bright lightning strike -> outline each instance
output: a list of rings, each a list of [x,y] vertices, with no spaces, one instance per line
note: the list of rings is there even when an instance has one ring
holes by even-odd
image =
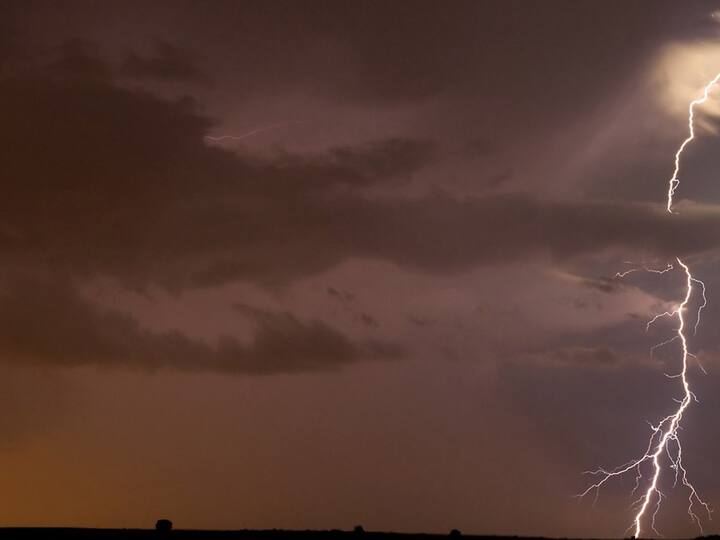
[[[681,400],[677,400],[678,406],[673,414],[666,416],[656,425],[651,425],[651,434],[645,451],[640,457],[612,470],[600,468],[585,473],[600,478],[578,496],[583,497],[593,491],[598,498],[600,488],[611,479],[635,471],[635,485],[632,495],[639,490],[642,477],[642,466],[647,463],[651,465],[652,474],[650,482],[643,494],[631,505],[638,509],[630,529],[634,527],[634,537],[641,537],[643,520],[649,513],[651,529],[657,534],[655,522],[663,500],[666,496],[659,488],[658,484],[663,470],[663,461],[666,457],[675,473],[674,486],[680,481],[689,491],[688,513],[693,522],[702,530],[702,521],[695,511],[696,506],[702,507],[710,519],[711,509],[700,497],[688,478],[687,472],[682,461],[682,448],[678,432],[685,411],[696,398],[690,387],[687,375],[688,361],[693,355],[689,352],[686,331],[687,326],[686,313],[695,291],[693,285],[701,285],[702,294],[705,299],[705,287],[701,281],[693,277],[688,267],[680,258],[675,259],[686,276],[686,293],[682,302],[674,310],[658,315],[647,324],[650,325],[662,316],[676,317],[679,323],[674,337],[654,346],[651,350],[679,340],[681,344],[682,354],[682,371],[677,375],[671,375],[670,378],[681,378],[684,395]],[[655,503],[651,514],[648,510]],[[702,308],[707,303],[703,300]],[[701,313],[702,307],[696,313]]]
[[[681,156],[686,147],[695,137],[695,129],[694,125],[695,113],[695,107],[704,104],[709,98],[709,94],[711,90],[720,80],[720,72],[704,87],[701,97],[696,99],[691,102],[688,108],[688,136],[679,147],[675,154],[674,167],[673,175],[669,181],[667,196],[667,212],[674,213],[672,209],[674,195],[680,183],[679,177]]]
[[[658,487],[664,468],[662,463],[667,463],[674,472],[673,488],[680,482],[688,491],[688,515],[703,533],[701,517],[695,512],[698,507],[711,519],[711,508],[703,501],[690,481],[682,460],[682,447],[678,432],[684,415],[691,403],[698,400],[691,389],[687,375],[689,358],[696,358],[690,351],[686,331],[688,326],[687,315],[688,307],[696,291],[695,286],[699,288],[701,299],[694,317],[693,334],[697,333],[703,309],[707,306],[706,285],[693,276],[687,264],[679,258],[675,259],[684,273],[686,285],[684,299],[675,309],[658,314],[647,323],[647,329],[660,318],[676,318],[678,322],[675,336],[652,347],[651,354],[658,348],[679,340],[681,347],[681,372],[667,377],[682,381],[683,398],[675,401],[678,405],[674,412],[664,418],[656,425],[651,425],[651,432],[645,452],[640,457],[611,470],[602,468],[585,473],[600,478],[578,496],[583,497],[594,491],[596,500],[603,485],[613,478],[635,471],[635,484],[632,495],[638,492],[643,479],[642,467],[649,463],[651,472],[650,480],[641,496],[634,501],[631,507],[637,509],[633,521],[628,530],[633,529],[635,538],[642,536],[644,521],[649,520],[651,530],[657,534],[656,519],[666,495]],[[720,72],[703,89],[702,96],[692,101],[688,109],[688,136],[681,144],[675,154],[673,175],[669,181],[667,196],[667,211],[673,215],[673,197],[678,187],[682,155],[687,146],[695,137],[695,107],[706,102],[713,87],[720,82]],[[674,269],[669,263],[664,269],[654,269],[645,267],[635,268],[616,274],[615,278],[623,278],[632,272],[643,271],[662,274]]]

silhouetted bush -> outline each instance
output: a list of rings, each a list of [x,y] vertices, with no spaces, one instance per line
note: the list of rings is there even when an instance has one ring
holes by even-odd
[[[456,529],[452,529],[450,532],[449,536],[452,538],[459,538],[462,534],[460,530]]]
[[[356,525],[353,530],[353,533],[357,535],[360,535],[365,533],[364,528],[360,525]]]
[[[173,525],[171,521],[167,519],[159,519],[155,525],[155,530],[162,533],[167,533],[171,531]]]

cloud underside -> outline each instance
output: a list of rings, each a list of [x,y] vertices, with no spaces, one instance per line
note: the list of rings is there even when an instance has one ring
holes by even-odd
[[[0,354],[7,363],[48,364],[71,367],[91,364],[107,366],[120,365],[152,370],[169,368],[187,371],[261,375],[266,374],[332,370],[362,360],[387,360],[402,357],[402,351],[398,346],[380,341],[354,341],[322,321],[302,321],[289,312],[274,313],[255,309],[243,309],[243,314],[251,318],[257,331],[250,343],[242,343],[230,336],[221,337],[216,343],[207,343],[190,338],[178,331],[155,333],[142,328],[132,317],[121,312],[99,308],[69,286],[45,281],[18,279],[7,284],[7,288],[0,293]]]
[[[33,80],[6,81],[0,108],[5,128],[0,135],[6,189],[0,205],[0,248],[6,268],[46,266],[75,277],[108,276],[138,287],[153,284],[178,289],[214,285],[234,280],[283,283],[322,271],[350,257],[382,258],[404,267],[442,272],[462,269],[481,264],[500,264],[543,252],[562,259],[614,246],[641,247],[661,255],[699,251],[715,247],[720,220],[711,212],[668,215],[652,206],[596,202],[542,200],[519,194],[458,197],[439,191],[412,198],[392,196],[392,183],[424,166],[433,156],[433,145],[426,141],[391,139],[356,148],[340,148],[321,155],[262,158],[238,155],[206,144],[202,139],[211,124],[184,102],[170,102],[119,88],[106,81],[64,83]],[[386,187],[386,195],[370,195],[369,188]]]
[[[78,283],[97,277],[110,278],[138,290],[157,285],[176,292],[242,280],[264,286],[282,285],[327,270],[349,258],[382,259],[404,268],[440,273],[455,272],[485,264],[503,264],[542,254],[564,260],[611,247],[640,249],[659,255],[694,253],[715,248],[720,228],[717,212],[707,210],[670,217],[658,208],[644,205],[542,200],[518,193],[461,198],[438,190],[414,197],[401,196],[392,188],[437,157],[432,141],[394,139],[308,156],[280,154],[262,157],[233,153],[204,142],[211,124],[189,100],[170,101],[117,86],[103,69],[86,69],[93,63],[71,58],[49,75],[18,76],[3,81],[0,109],[4,193],[0,203],[0,247],[6,291],[0,302],[0,352],[4,357],[51,361],[62,364],[98,362],[250,373],[312,370],[340,366],[360,359],[399,356],[397,348],[375,343],[357,343],[320,321],[303,322],[291,314],[266,314],[257,320],[258,331],[253,343],[243,345],[228,337],[212,347],[177,333],[151,335],[125,314],[101,312],[76,293]]]

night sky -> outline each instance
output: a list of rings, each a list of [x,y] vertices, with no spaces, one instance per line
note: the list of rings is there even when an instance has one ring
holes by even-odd
[[[163,516],[182,528],[349,528],[359,523],[371,530],[617,537],[630,525],[633,476],[610,483],[597,500],[573,498],[588,485],[583,470],[620,465],[644,450],[651,422],[669,413],[678,394],[676,346],[649,353],[650,346],[672,335],[672,320],[645,331],[646,320],[674,306],[684,293],[683,273],[614,275],[637,265],[661,268],[680,255],[708,285],[709,308],[691,348],[708,373],[691,364],[689,373],[700,402],[687,413],[683,433],[685,466],[705,500],[720,509],[720,291],[720,90],[698,113],[698,138],[687,151],[674,216],[664,211],[674,152],[687,133],[687,106],[720,69],[720,3],[700,1],[212,1],[1,1],[0,10],[0,525],[147,527]],[[685,511],[686,492],[663,485],[668,498],[658,526],[670,537],[697,534]],[[705,532],[720,533],[717,520]]]

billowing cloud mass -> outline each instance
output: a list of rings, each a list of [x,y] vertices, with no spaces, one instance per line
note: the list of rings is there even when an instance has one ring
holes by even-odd
[[[199,372],[210,371],[240,374],[271,374],[281,372],[316,371],[332,370],[361,359],[365,360],[398,358],[401,354],[399,347],[379,342],[355,343],[322,321],[302,322],[291,313],[273,313],[239,307],[242,312],[250,315],[257,328],[251,343],[246,346],[230,336],[222,336],[215,345],[194,341],[177,331],[156,334],[143,330],[133,318],[120,312],[102,309],[88,302],[66,284],[23,279],[6,283],[0,311],[0,340],[3,358],[26,364],[45,363],[73,366],[88,364],[137,366],[149,370],[168,368]]]
[[[156,43],[152,54],[145,56],[134,52],[129,54],[123,63],[121,73],[126,76],[141,79],[146,78],[153,79],[203,82],[205,78],[202,72],[192,60],[192,53],[178,48],[170,43],[161,41]]]
[[[75,277],[110,276],[137,288],[155,284],[174,289],[215,285],[240,279],[267,285],[283,283],[328,269],[351,257],[381,258],[406,267],[448,272],[481,264],[500,264],[547,252],[562,259],[612,247],[643,248],[653,255],[688,254],[711,249],[717,245],[718,221],[715,208],[686,212],[677,219],[669,219],[660,206],[586,200],[552,200],[525,193],[500,193],[476,196],[451,194],[438,188],[421,195],[403,196],[392,192],[410,176],[439,157],[429,141],[393,138],[306,156],[282,153],[266,156],[233,153],[205,141],[211,124],[189,101],[171,101],[116,86],[111,80],[61,73],[54,79],[25,77],[6,80],[1,112],[6,128],[1,139],[8,182],[2,207],[2,247],[7,269],[28,270],[51,264],[54,270]]]
[[[0,111],[5,126],[0,143],[7,180],[0,208],[2,271],[12,295],[4,298],[2,309],[15,331],[0,337],[6,357],[42,359],[63,364],[121,362],[131,365],[246,373],[311,370],[341,365],[359,358],[394,356],[397,346],[359,346],[323,322],[305,325],[289,314],[268,315],[253,343],[245,348],[229,337],[213,348],[176,333],[155,336],[142,331],[129,315],[101,314],[75,295],[73,283],[95,278],[111,278],[136,290],[159,286],[176,292],[244,280],[265,287],[283,285],[322,272],[353,258],[383,259],[405,268],[433,272],[459,272],[480,265],[502,265],[546,254],[559,262],[606,249],[639,250],[656,257],[711,251],[717,244],[720,224],[717,210],[690,211],[673,220],[656,205],[596,201],[550,200],[526,193],[454,194],[435,188],[424,194],[405,196],[398,192],[412,175],[442,158],[432,141],[397,137],[300,156],[283,152],[262,156],[232,152],[206,141],[212,124],[191,100],[171,100],[119,86],[101,60],[86,53],[86,45],[65,47],[50,76],[27,72],[6,79]],[[11,281],[14,274],[41,274],[39,284]],[[373,317],[363,314],[368,326],[378,326]],[[25,316],[13,313],[23,305]],[[53,294],[52,279],[60,279]],[[51,321],[70,321],[69,327]]]

